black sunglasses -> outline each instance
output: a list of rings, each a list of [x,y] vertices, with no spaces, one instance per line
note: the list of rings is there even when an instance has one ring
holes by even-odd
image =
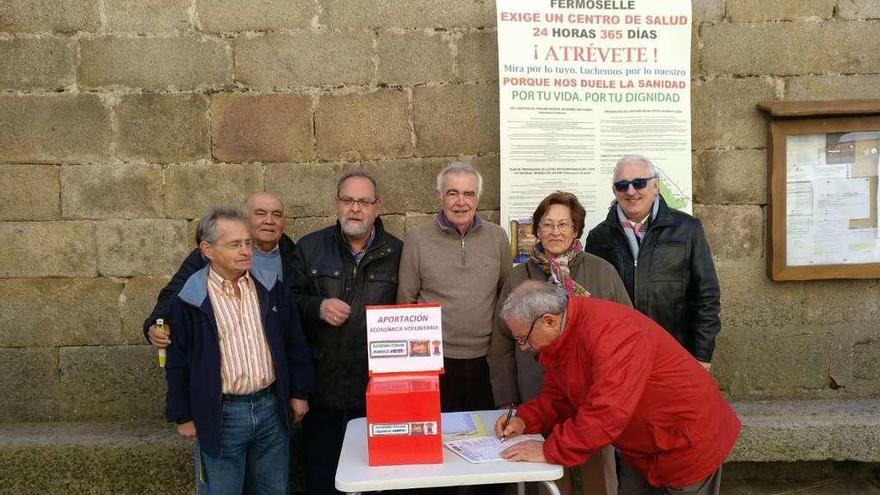
[[[640,190],[645,188],[650,180],[656,179],[658,177],[656,176],[645,178],[637,178],[630,180],[621,180],[613,183],[614,189],[619,192],[626,192],[631,184],[636,190]]]

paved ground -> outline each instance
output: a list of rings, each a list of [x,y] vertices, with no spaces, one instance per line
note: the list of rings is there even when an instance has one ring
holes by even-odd
[[[802,482],[794,481],[790,482],[750,481],[738,481],[722,482],[722,495],[857,495],[880,495],[880,487],[867,480],[823,480],[821,481]]]

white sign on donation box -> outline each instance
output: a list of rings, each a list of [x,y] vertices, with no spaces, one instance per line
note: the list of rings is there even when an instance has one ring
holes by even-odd
[[[436,303],[422,304],[378,306],[366,306],[367,330],[368,365],[371,373],[415,372],[420,371],[437,371],[443,368],[441,305]]]

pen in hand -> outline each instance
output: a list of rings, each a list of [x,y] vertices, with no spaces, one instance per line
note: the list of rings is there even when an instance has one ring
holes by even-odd
[[[515,404],[511,403],[508,410],[505,421],[502,428],[502,433],[500,441],[503,442],[506,440],[506,435],[504,432],[508,426],[514,409],[514,405]]]

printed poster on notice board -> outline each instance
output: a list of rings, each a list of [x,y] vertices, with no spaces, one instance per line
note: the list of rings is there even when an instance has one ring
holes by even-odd
[[[440,304],[417,304],[411,305],[366,306],[368,363],[370,373],[383,373],[429,371],[439,370],[443,368],[442,328]]]

